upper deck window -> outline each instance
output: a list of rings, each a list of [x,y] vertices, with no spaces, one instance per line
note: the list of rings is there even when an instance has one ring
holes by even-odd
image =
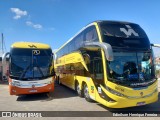
[[[130,24],[114,23],[107,23],[103,22],[105,23],[100,23],[100,27],[102,36],[104,42],[111,44],[112,47],[120,47],[137,48],[145,48],[149,49],[150,47],[150,43],[146,34],[144,31],[139,25],[135,24]]]
[[[58,58],[64,55],[71,53],[71,52],[79,50],[80,48],[84,46],[84,42],[89,41],[87,42],[99,41],[97,32],[95,26],[91,26],[87,28],[80,33],[75,37],[68,43],[63,47],[55,54],[57,54],[57,58]]]

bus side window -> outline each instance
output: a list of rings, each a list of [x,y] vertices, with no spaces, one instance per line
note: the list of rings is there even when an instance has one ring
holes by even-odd
[[[70,42],[68,47],[68,51],[69,53],[74,51],[75,49],[75,41],[74,40]]]
[[[71,74],[74,74],[75,70],[74,64],[71,64],[70,67]]]
[[[96,79],[102,80],[103,78],[103,73],[102,60],[101,58],[97,58],[99,59],[95,59],[94,62],[94,74]]]
[[[75,46],[76,50],[80,48],[82,45],[83,47],[83,33],[79,34],[75,39]]]
[[[84,41],[98,41],[98,37],[97,32],[95,26],[92,26],[88,28],[84,31]]]
[[[84,54],[83,57],[86,64],[86,65],[89,64],[90,64],[90,58],[89,54]]]

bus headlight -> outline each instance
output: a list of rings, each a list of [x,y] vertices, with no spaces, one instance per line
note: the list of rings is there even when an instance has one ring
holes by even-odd
[[[12,86],[21,86],[19,81],[12,81]]]
[[[107,86],[107,90],[111,93],[118,96],[123,97],[127,97],[125,95],[114,90],[108,87]]]
[[[109,92],[113,94],[121,97],[125,97],[129,99],[135,99],[142,98],[146,98],[151,96],[159,90],[157,88],[151,93],[144,96],[128,96],[118,92],[108,87],[105,88],[109,91]]]
[[[52,84],[52,81],[49,81],[44,84]]]

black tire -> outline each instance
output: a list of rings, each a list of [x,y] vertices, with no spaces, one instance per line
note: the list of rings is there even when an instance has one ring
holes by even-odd
[[[57,76],[57,82],[60,86],[61,84],[59,76]]]
[[[84,86],[84,96],[86,100],[86,101],[90,102],[94,102],[93,101],[90,97],[88,87],[86,83]]]
[[[83,95],[84,91],[83,93],[83,87],[81,91],[80,89],[80,86],[78,82],[76,82],[76,91],[79,97],[84,97],[84,93]]]

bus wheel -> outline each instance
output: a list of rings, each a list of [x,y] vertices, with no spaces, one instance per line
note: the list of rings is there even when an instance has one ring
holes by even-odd
[[[79,97],[84,97],[83,90],[84,89],[80,90],[80,86],[78,83],[78,82],[76,82],[76,90]]]
[[[94,101],[90,98],[89,91],[87,84],[85,84],[84,87],[84,96],[86,100],[86,101],[90,102]]]

